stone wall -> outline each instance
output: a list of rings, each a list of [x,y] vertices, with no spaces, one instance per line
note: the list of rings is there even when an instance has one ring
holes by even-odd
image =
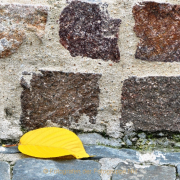
[[[78,0],[0,0],[0,99],[0,140],[17,140],[26,131],[47,126],[56,126],[86,132],[104,133],[111,138],[124,138],[127,131],[136,131],[157,132],[161,131],[172,132],[180,132],[180,100],[179,96],[180,82],[180,0],[159,0],[155,2],[132,0]]]

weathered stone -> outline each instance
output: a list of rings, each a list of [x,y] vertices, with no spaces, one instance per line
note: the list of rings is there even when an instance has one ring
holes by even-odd
[[[125,80],[123,85],[122,92],[122,116],[120,120],[121,127],[126,127],[126,125],[132,123],[134,126],[135,130],[150,131],[152,132],[157,131],[180,131],[180,90],[179,92],[180,86],[180,77],[173,77],[156,76],[152,77],[148,77],[142,78],[132,77]]]
[[[10,29],[8,33],[8,31],[4,32],[0,32],[0,58],[6,57],[16,52],[19,47],[22,43],[25,38],[25,35],[23,31],[17,30],[15,31],[17,32],[12,32]]]
[[[138,5],[133,6],[133,13],[135,20],[135,25],[134,30],[137,36],[137,37],[141,38],[136,51],[135,57],[143,60],[154,61],[160,61],[167,62],[180,61],[180,30],[179,32],[180,26],[180,5],[173,5],[165,3],[149,2],[143,2]]]
[[[132,142],[128,139],[127,138],[125,142],[127,146],[132,146]]]
[[[175,144],[174,146],[180,148],[180,142],[176,143]]]
[[[67,3],[71,3],[73,1],[78,1],[92,3],[102,3],[102,0],[66,0]]]
[[[138,136],[139,138],[144,139],[146,138],[146,134],[144,133],[139,133]]]
[[[98,156],[104,158],[119,158],[123,160],[130,160],[134,161],[139,162],[139,159],[140,153],[134,150],[130,149],[116,149],[108,147],[100,146],[89,146],[85,145],[84,147],[87,153],[90,155]]]
[[[179,165],[178,163],[177,168],[178,177],[180,177],[180,163]]]
[[[83,134],[79,134],[78,136],[82,142],[83,144],[90,145],[99,145],[97,144],[106,145],[119,147],[123,146],[120,144],[123,142],[119,139],[115,139],[111,138],[107,139],[103,137],[99,134],[95,133],[87,133]]]
[[[73,1],[63,10],[60,16],[60,29],[59,33],[60,37],[60,42],[70,53],[73,57],[78,56],[91,57],[89,58],[96,59],[111,60],[117,63],[120,59],[120,55],[118,45],[117,43],[118,39],[118,31],[121,21],[120,19],[111,19],[105,10],[102,12],[100,5],[77,1]]]
[[[155,159],[156,162],[158,162],[158,164],[162,164],[162,165],[164,164],[169,165],[167,164],[171,165],[175,165],[179,164],[180,160],[180,153],[178,152],[171,152],[167,153],[158,151],[154,151],[154,154],[156,158]]]
[[[10,165],[6,162],[0,161],[0,180],[10,180]]]
[[[47,19],[48,12],[48,8],[45,6],[19,5],[21,4],[0,4],[0,23],[1,21],[0,30],[0,58],[3,58],[8,56],[16,52],[21,44],[22,44],[24,39],[25,39],[25,31],[31,31],[35,32],[38,37],[41,38],[43,36]]]
[[[64,126],[70,126],[72,121],[73,122],[77,123],[79,118],[84,114],[89,117],[89,121],[94,124],[96,121],[97,109],[99,105],[99,96],[100,90],[98,85],[98,81],[101,76],[100,74],[80,73],[68,73],[56,71],[41,71],[42,74],[36,74],[34,73],[30,82],[30,88],[23,78],[21,81],[21,85],[24,89],[21,96],[22,112],[21,119],[20,119],[22,127],[29,129],[34,129],[46,126],[46,121],[49,120],[54,123]]]
[[[18,150],[18,146],[14,146],[16,147],[10,147],[6,148],[4,147],[0,147],[0,153],[7,154],[12,154],[21,152]]]
[[[117,158],[112,158],[114,159],[108,158],[103,158],[101,159],[100,159],[99,163],[101,163],[101,176],[102,180],[110,180],[113,172],[116,167],[122,160],[121,160]]]
[[[176,172],[175,167],[162,166],[146,165],[137,165],[130,162],[125,162],[127,163],[121,162],[116,168],[113,173],[112,180],[128,179],[149,180],[149,179],[154,180],[162,179],[165,180],[175,180],[176,176]]]
[[[42,160],[31,158],[26,158],[28,159],[18,160],[16,163],[13,169],[13,176],[12,180],[20,180],[23,176],[23,179],[32,180],[32,179],[55,180],[60,180],[58,179],[65,180],[71,180],[69,179],[76,180],[84,180],[86,179],[101,180],[100,175],[101,174],[97,172],[100,168],[100,164],[98,162],[87,160],[72,160],[62,161]]]
[[[6,161],[7,162],[12,166],[14,166],[15,162],[20,159],[27,158],[28,158],[30,157],[21,153],[7,154],[0,153],[0,160],[2,161]]]

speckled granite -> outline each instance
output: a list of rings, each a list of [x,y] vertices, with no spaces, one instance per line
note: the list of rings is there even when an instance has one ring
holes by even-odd
[[[21,96],[22,112],[20,121],[22,126],[28,129],[34,129],[46,126],[46,121],[50,120],[54,123],[61,125],[69,126],[72,122],[78,122],[81,115],[85,114],[89,116],[89,120],[92,124],[96,122],[97,109],[99,105],[99,95],[100,91],[98,81],[101,77],[101,74],[79,73],[68,73],[57,71],[41,71],[42,74],[33,74],[32,78],[29,86],[23,78],[21,81],[21,85],[23,89]]]
[[[174,132],[176,131],[180,131],[180,76],[174,77],[154,76],[152,77],[145,77],[143,78],[131,77],[125,80],[123,85],[122,92],[122,116],[120,122],[122,128],[126,126],[126,123],[133,123],[135,130],[150,131],[152,132],[157,131],[170,131]]]
[[[108,14],[105,10],[100,10],[104,8],[99,6],[101,5],[86,3],[88,2],[73,1],[63,10],[60,16],[60,31],[59,29],[60,42],[70,53],[73,57],[78,56],[91,57],[89,58],[96,59],[111,60],[117,63],[120,59],[120,55],[118,46],[117,41],[118,43],[118,34],[119,28],[121,21],[120,19],[114,19],[110,18]]]
[[[173,5],[165,3],[147,2],[143,2],[133,7],[133,13],[135,20],[135,25],[134,30],[136,34],[140,39],[136,52],[135,57],[139,59],[151,61],[160,61],[167,62],[180,61],[180,30],[179,32],[180,26],[180,5]]]

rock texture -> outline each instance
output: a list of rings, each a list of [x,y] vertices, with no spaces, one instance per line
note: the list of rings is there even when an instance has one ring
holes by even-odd
[[[120,121],[121,127],[126,127],[128,123],[132,123],[135,129],[135,130],[150,131],[152,132],[157,131],[170,131],[174,132],[176,131],[180,131],[180,90],[179,92],[180,86],[180,76],[174,77],[155,76],[153,77],[145,77],[143,78],[131,77],[125,80],[123,85],[122,92],[122,116]]]
[[[10,55],[16,52],[22,43],[26,36],[25,37],[25,32],[27,31],[31,31],[36,33],[36,34],[40,39],[43,36],[48,14],[48,8],[45,6],[19,5],[21,4],[0,4],[0,24],[1,22],[0,29],[0,58],[8,57]]]
[[[111,179],[114,180],[120,180],[118,179],[129,180],[135,179],[146,180],[153,179],[174,180],[179,177],[179,171],[180,153],[167,153],[159,151],[147,152],[140,153],[137,151],[129,149],[115,149],[103,146],[85,146],[86,150],[89,154],[95,157],[85,158],[78,160],[75,159],[63,160],[63,158],[44,159],[40,159],[32,158],[28,156],[16,157],[17,154],[0,154],[0,174],[0,180],[10,180],[10,167],[8,163],[1,161],[6,161],[11,162],[12,176],[12,180],[25,180],[23,179],[31,180],[42,179],[49,180],[60,180],[58,179],[67,180],[71,179],[76,180],[100,180],[98,179],[107,180]]]
[[[10,165],[6,162],[0,161],[0,180],[10,180]]]
[[[13,170],[13,176],[12,180],[18,180],[22,178],[30,180],[34,179],[47,180],[60,180],[58,179],[64,180],[68,180],[70,179],[75,180],[79,180],[92,179],[101,180],[100,175],[100,173],[98,173],[99,168],[100,170],[100,165],[98,162],[86,160],[83,161],[79,160],[70,160],[58,162],[50,160],[42,160],[31,158],[26,158],[28,159],[18,160],[16,163]],[[94,171],[95,168],[97,171]]]
[[[180,30],[179,32],[180,26],[180,5],[174,5],[162,3],[152,2],[143,2],[133,7],[133,13],[135,20],[135,25],[134,30],[136,34],[140,39],[140,43],[138,45],[136,52],[135,57],[139,59],[151,61],[160,61],[167,62],[180,61]]]
[[[98,81],[102,75],[98,74],[72,73],[68,73],[56,71],[41,71],[42,74],[33,74],[32,78],[29,86],[23,78],[21,81],[21,85],[24,89],[21,96],[22,110],[21,120],[21,125],[28,129],[34,129],[46,126],[46,121],[49,120],[60,125],[69,126],[73,122],[77,122],[81,115],[86,114],[86,116],[89,116],[89,120],[91,123],[95,123],[97,113],[97,109],[99,105],[99,96],[100,90],[98,85]]]
[[[86,133],[84,134],[79,134],[78,136],[82,142],[83,144],[92,145],[97,145],[99,144],[104,145],[117,147],[121,147],[122,145],[121,143],[123,142],[119,139],[115,139],[111,138],[107,139],[100,135],[101,134],[93,133]]]
[[[102,146],[92,146],[94,145],[88,146],[86,145],[84,146],[86,151],[89,155],[94,155],[98,157],[105,158],[119,158],[123,160],[130,160],[135,162],[139,162],[139,158],[140,154],[139,152],[131,149],[116,149],[108,147]]]
[[[120,55],[119,50],[117,43],[118,39],[118,32],[121,21],[120,19],[111,19],[107,13],[107,12],[101,10],[100,5],[77,1],[73,1],[63,10],[60,16],[60,31],[59,29],[60,42],[70,53],[73,57],[78,56],[91,57],[89,58],[96,59],[111,60],[117,63],[120,59]]]
[[[152,180],[162,179],[167,180],[172,180],[176,179],[176,175],[175,174],[176,170],[175,167],[160,166],[148,165],[135,165],[132,163],[125,163],[123,162],[118,165],[113,173],[112,180],[129,179],[147,180],[151,179]]]
[[[4,147],[0,147],[0,153],[6,154],[10,154],[19,153],[18,146],[13,146],[15,147],[6,147],[8,148]]]

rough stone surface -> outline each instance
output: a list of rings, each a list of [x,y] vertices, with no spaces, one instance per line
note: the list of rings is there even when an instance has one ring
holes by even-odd
[[[167,153],[158,151],[154,151],[154,154],[156,158],[155,160],[157,160],[155,161],[159,163],[157,164],[164,164],[168,165],[168,164],[172,165],[176,165],[179,164],[180,160],[180,153],[178,152],[171,152]]]
[[[67,3],[69,3],[73,1],[78,1],[92,3],[102,3],[102,0],[66,0]]]
[[[0,180],[10,180],[10,165],[6,162],[0,161]]]
[[[68,73],[56,71],[41,71],[42,74],[33,74],[32,78],[29,86],[23,78],[21,81],[21,85],[24,89],[21,96],[22,109],[21,122],[22,126],[28,129],[33,129],[46,126],[46,121],[50,120],[54,123],[67,126],[70,126],[71,122],[77,122],[81,115],[85,114],[89,117],[89,121],[94,124],[97,113],[97,109],[99,105],[99,96],[100,90],[98,85],[98,81],[101,76],[100,74],[80,73]]]
[[[135,25],[134,30],[136,34],[140,39],[140,43],[138,45],[136,52],[135,57],[143,60],[154,61],[160,61],[167,62],[180,61],[180,30],[179,32],[180,26],[180,5],[173,5],[165,3],[149,2],[143,2],[133,7],[133,13],[135,20]]]
[[[180,160],[180,153],[178,152],[166,152],[168,153],[164,152],[155,150],[155,151],[148,153],[150,152],[142,153],[144,154],[139,154],[139,158],[138,156],[140,162],[143,163],[152,163],[158,165],[171,165],[175,166],[179,164]]]
[[[122,160],[121,160],[117,158],[112,158],[114,159],[108,158],[103,158],[101,159],[100,159],[99,163],[101,163],[101,176],[102,180],[110,180],[114,170],[116,167]]]
[[[0,147],[0,153],[6,154],[10,154],[19,153],[18,147],[16,145],[15,147],[11,147],[7,148],[3,147]]]
[[[0,155],[0,161],[5,161],[9,163],[9,164],[13,166],[17,160],[24,159],[24,158],[28,158],[30,157],[21,153],[9,154],[4,154],[4,152],[1,152]]]
[[[179,165],[178,163],[177,168],[178,177],[180,177],[180,163]]]
[[[21,108],[20,97],[22,89],[19,83],[23,72],[33,72],[38,73],[39,68],[54,71],[58,71],[78,73],[89,73],[102,74],[99,84],[101,91],[99,95],[99,104],[98,113],[96,117],[96,124],[89,123],[89,116],[83,115],[74,126],[76,128],[85,132],[105,132],[110,136],[116,138],[123,138],[124,133],[120,127],[119,117],[121,117],[120,108],[121,110],[121,89],[124,81],[129,76],[147,77],[148,76],[179,76],[180,68],[180,63],[178,62],[169,63],[159,62],[152,62],[137,60],[134,55],[139,39],[133,30],[133,27],[135,23],[132,12],[132,8],[139,0],[103,0],[102,3],[107,2],[108,7],[107,8],[111,18],[114,19],[121,19],[122,21],[119,31],[118,43],[121,53],[121,59],[120,63],[115,63],[111,61],[105,61],[101,59],[90,59],[92,58],[78,56],[72,57],[68,50],[63,47],[59,42],[59,22],[58,22],[60,14],[67,5],[66,0],[38,0],[39,4],[50,7],[45,28],[45,35],[41,40],[36,36],[36,32],[29,31],[25,27],[26,22],[19,30],[25,31],[26,37],[18,51],[12,55],[5,58],[1,58],[0,63],[0,136],[2,140],[14,139],[18,140],[22,136],[21,127],[19,121],[22,109]],[[32,0],[1,0],[2,3],[12,3],[16,2],[24,4],[36,4],[38,1]],[[180,4],[180,0],[168,0],[169,3],[174,4]],[[165,2],[164,0],[160,0],[157,2]],[[14,26],[21,23],[13,23]],[[27,77],[31,75],[23,75]],[[130,137],[130,141],[134,142]],[[5,30],[4,32],[9,32]]]
[[[82,142],[83,144],[90,145],[99,145],[97,144],[106,145],[118,147],[120,147],[123,145],[121,144],[122,142],[119,138],[119,140],[111,138],[109,139],[103,137],[99,134],[95,133],[86,133],[84,134],[79,134],[78,136]]]
[[[112,180],[128,180],[132,179],[145,180],[156,180],[160,179],[167,180],[175,180],[176,176],[176,172],[175,167],[160,166],[148,165],[137,165],[130,162],[121,162],[116,168],[114,172],[113,173]]]
[[[59,33],[60,37],[60,42],[70,53],[73,57],[78,56],[91,57],[89,58],[96,59],[111,60],[117,63],[120,59],[120,55],[119,50],[117,43],[118,39],[118,31],[121,21],[120,19],[111,19],[106,11],[102,11],[100,5],[77,1],[73,1],[63,10],[60,16],[60,29]]]
[[[120,120],[121,127],[125,128],[128,124],[132,123],[135,129],[135,130],[152,131],[150,132],[159,131],[180,131],[180,90],[179,92],[180,86],[180,76],[174,77],[155,76],[153,77],[147,77],[143,78],[131,77],[125,80],[123,85],[122,92],[122,116]]]
[[[146,138],[146,134],[144,133],[139,133],[138,136],[139,138],[144,139]]]
[[[89,155],[93,155],[98,156],[104,158],[119,158],[123,160],[127,160],[128,159],[134,161],[139,162],[139,157],[140,153],[134,150],[130,149],[114,149],[109,147],[99,146],[88,146],[86,145],[84,146],[86,151]]]
[[[19,4],[0,4],[0,23],[1,21],[0,30],[0,58],[6,57],[16,52],[21,44],[22,44],[26,36],[25,35],[25,31],[35,32],[38,37],[41,38],[44,34],[45,27],[47,19],[48,12],[48,8],[45,6],[22,5]]]
[[[58,179],[65,180],[71,180],[69,179],[76,180],[87,180],[92,179],[101,180],[100,175],[101,174],[97,172],[100,168],[100,164],[98,162],[86,160],[74,160],[60,161],[44,160],[40,160],[32,158],[28,158],[21,160],[17,161],[13,169],[13,176],[12,180],[21,180],[21,178],[29,180],[39,179],[42,180],[60,180]]]

